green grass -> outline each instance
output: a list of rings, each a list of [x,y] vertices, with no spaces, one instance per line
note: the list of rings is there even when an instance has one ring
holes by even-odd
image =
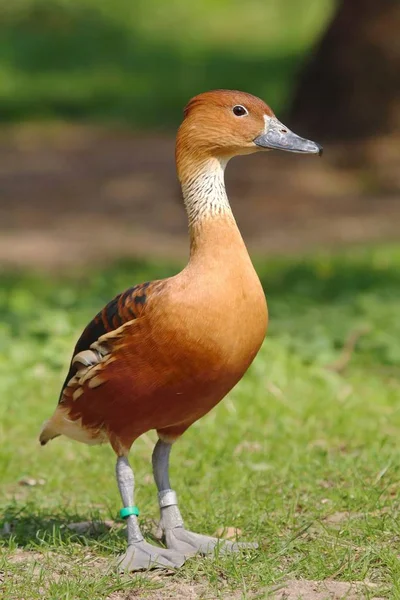
[[[213,88],[242,89],[265,97],[276,110],[282,110],[287,105],[297,72],[307,52],[320,34],[332,14],[334,0],[308,0],[307,9],[297,0],[248,0],[245,4],[237,0],[208,0],[201,2],[150,0],[15,0],[3,4],[0,10],[0,119],[4,121],[37,118],[61,118],[128,122],[137,128],[171,126],[180,121],[183,106],[192,95]]]
[[[6,600],[54,600],[122,598],[130,591],[144,597],[154,589],[194,583],[206,598],[247,598],[287,578],[373,582],[378,585],[364,597],[400,598],[399,441],[400,421],[399,346],[400,245],[296,259],[275,259],[257,263],[269,301],[271,320],[269,334],[259,356],[243,380],[224,402],[189,430],[173,449],[172,481],[179,494],[186,523],[193,530],[212,534],[221,525],[241,528],[243,539],[259,540],[260,550],[246,555],[190,560],[175,576],[162,578],[148,574],[119,577],[106,568],[125,545],[124,532],[117,528],[94,535],[79,535],[66,529],[68,523],[90,519],[115,518],[120,502],[114,479],[114,457],[109,447],[90,448],[62,438],[41,450],[36,437],[42,421],[52,412],[76,336],[84,324],[114,293],[135,282],[172,273],[177,266],[125,263],[103,271],[78,273],[73,277],[53,278],[31,274],[3,273],[0,283],[0,440],[0,514],[12,529],[1,536],[0,587]],[[149,476],[152,433],[137,442],[131,454],[137,481],[137,500],[144,529],[149,537],[157,515],[156,492]],[[325,368],[339,357],[348,334],[367,325],[370,331],[360,338],[348,367],[341,374]],[[17,481],[26,476],[45,481],[41,486],[20,486]]]

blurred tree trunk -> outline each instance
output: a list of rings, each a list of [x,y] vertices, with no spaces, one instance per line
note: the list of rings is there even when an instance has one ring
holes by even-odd
[[[312,135],[323,140],[328,139],[342,140],[400,131],[400,0],[341,0],[334,18],[300,77],[290,113],[290,123],[305,135]]]

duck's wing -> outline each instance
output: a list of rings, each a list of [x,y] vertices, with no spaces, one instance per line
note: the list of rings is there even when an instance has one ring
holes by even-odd
[[[61,391],[60,398],[60,402],[63,396],[63,393],[68,383],[82,366],[90,366],[95,360],[97,356],[90,352],[90,347],[103,336],[118,329],[123,325],[139,317],[145,307],[146,303],[151,296],[160,287],[161,281],[154,281],[139,284],[118,295],[105,306],[92,320],[84,330],[75,347],[71,361],[69,370]]]

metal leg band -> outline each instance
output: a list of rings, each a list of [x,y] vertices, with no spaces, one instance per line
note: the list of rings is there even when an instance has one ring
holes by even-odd
[[[164,490],[158,493],[159,504],[160,508],[164,508],[170,506],[176,505],[178,504],[177,495],[175,491],[170,489],[166,490]]]

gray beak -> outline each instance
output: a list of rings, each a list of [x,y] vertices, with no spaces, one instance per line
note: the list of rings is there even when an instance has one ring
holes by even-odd
[[[292,132],[277,119],[274,117],[266,117],[266,127],[265,132],[253,140],[254,144],[261,148],[282,150],[297,153],[315,154],[322,155],[323,149],[319,144],[301,137]]]

